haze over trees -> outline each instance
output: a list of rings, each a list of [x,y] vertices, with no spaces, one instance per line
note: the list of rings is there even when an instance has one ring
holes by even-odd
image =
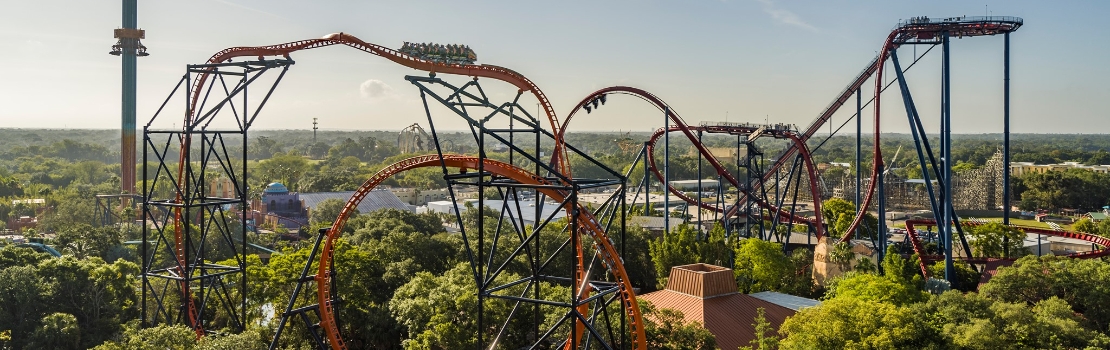
[[[700,237],[692,226],[682,226],[658,238],[640,227],[630,227],[624,237],[624,264],[632,282],[644,293],[663,287],[671,266],[700,262],[733,267],[738,289],[745,293],[772,291],[823,299],[823,305],[802,311],[776,331],[764,329],[758,348],[802,349],[883,348],[989,349],[996,344],[1012,344],[1013,348],[1110,348],[1110,272],[1105,261],[1025,257],[974,292],[980,276],[967,265],[958,266],[958,291],[922,276],[915,258],[888,253],[886,261],[863,263],[822,289],[811,282],[812,254],[804,249],[785,250],[781,244],[751,239],[726,238],[720,226]],[[181,326],[138,327],[137,246],[122,243],[141,239],[141,226],[130,223],[100,227],[95,195],[119,192],[117,131],[0,130],[0,220],[35,216],[40,224],[26,235],[41,238],[64,255],[58,258],[0,242],[0,349],[221,349],[264,348],[275,328],[274,307],[285,303],[309,253],[305,243],[289,242],[276,233],[249,234],[249,242],[280,250],[265,263],[257,254],[248,256],[247,310],[252,321],[244,333],[196,340],[194,332]],[[356,214],[349,221],[334,254],[343,293],[343,331],[351,343],[366,349],[427,349],[468,347],[476,341],[474,284],[460,235],[443,232],[443,217],[392,210]],[[278,181],[300,192],[353,190],[375,172],[412,154],[398,154],[395,132],[320,132],[316,143],[306,131],[258,131],[252,136],[248,158],[250,195],[257,196],[266,183]],[[1107,204],[1110,182],[1107,175],[1078,171],[1023,176],[1015,187],[1024,208],[1096,210]],[[1015,161],[1110,163],[1110,135],[1015,135]],[[683,322],[676,311],[645,306],[651,345],[657,349],[712,349],[713,337],[698,325]],[[574,144],[614,170],[629,170],[633,154],[621,149],[622,133],[574,133],[567,136]],[[976,255],[1017,257],[1026,253],[1016,244],[1021,233],[998,225],[969,227]],[[954,144],[953,157],[964,168],[980,167],[1000,143],[995,135],[960,135]],[[438,168],[408,171],[385,182],[389,185],[431,189],[446,185]],[[672,176],[677,179],[697,178],[697,158],[690,156],[690,144],[672,139]],[[854,160],[854,138],[837,136],[814,152],[821,160],[847,162]],[[832,200],[823,207],[832,234],[843,234],[856,209],[849,202]],[[329,225],[343,203],[331,200],[316,210],[306,233]],[[542,249],[552,252],[563,243],[562,221],[540,236]],[[579,176],[610,177],[581,157],[571,157],[572,167]],[[448,152],[473,153],[469,133],[443,134],[454,142]],[[308,342],[305,333],[294,329],[279,340],[284,348],[301,348]],[[1080,220],[1074,229],[1108,237],[1110,224]],[[471,210],[464,214],[465,225],[476,225],[479,214],[493,230],[497,217],[488,211]],[[513,323],[507,343],[524,343],[530,325]],[[507,265],[503,280],[528,274],[528,264],[517,260]],[[559,257],[548,267],[567,276],[572,268],[568,257]],[[492,318],[504,317],[511,305],[494,302],[487,311]],[[705,137],[712,147],[730,147],[731,137]],[[541,308],[542,327],[550,325],[562,316]],[[564,285],[544,285],[544,293],[570,294]],[[866,217],[862,236],[872,236],[876,218]],[[135,208],[119,207],[113,213],[134,218]],[[896,135],[883,142],[907,145],[908,136]],[[212,252],[213,261],[230,258],[230,252]],[[244,293],[239,285],[227,290],[234,299]],[[12,201],[41,198],[42,204]],[[504,153],[489,153],[492,159],[508,158]],[[930,266],[932,276],[938,275],[942,266]],[[879,276],[877,263],[887,274]]]

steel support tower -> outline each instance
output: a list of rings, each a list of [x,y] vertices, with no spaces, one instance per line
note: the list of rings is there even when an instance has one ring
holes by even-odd
[[[217,331],[242,331],[248,322],[246,265],[248,196],[247,179],[247,131],[293,61],[288,59],[265,60],[189,65],[185,74],[162,106],[144,127],[142,184],[143,218],[141,323],[145,327],[166,324],[180,324],[193,328],[198,337]],[[160,129],[153,126],[161,113],[178,92],[184,92],[186,104],[182,129]],[[271,70],[281,71],[271,86],[260,89],[266,94],[260,100],[248,99],[248,86],[265,84],[257,80]],[[230,178],[234,191],[226,198],[212,188],[213,179]],[[173,118],[182,114],[166,112]]]

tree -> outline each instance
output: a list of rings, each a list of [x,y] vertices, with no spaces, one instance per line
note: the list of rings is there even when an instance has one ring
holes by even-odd
[[[911,308],[898,306],[884,302],[872,302],[851,297],[837,297],[823,302],[820,306],[803,309],[793,316],[787,319],[780,328],[780,333],[783,337],[778,348],[784,350],[894,349],[946,349],[942,335],[929,325],[928,321],[914,312]]]
[[[33,249],[24,247],[19,247],[14,245],[11,245],[0,248],[0,270],[16,266],[36,266],[39,262],[52,258],[49,254],[37,252]]]
[[[0,330],[9,330],[11,343],[17,349],[26,346],[30,336],[47,310],[49,288],[39,276],[38,269],[34,266],[14,266],[0,270]]]
[[[1089,218],[1083,218],[1072,224],[1072,229],[1079,232],[1087,233],[1092,234],[1101,235],[1098,225]]]
[[[120,244],[120,233],[117,228],[108,226],[96,227],[95,228],[88,224],[75,224],[59,228],[56,238],[56,243],[67,252],[80,259],[94,256],[104,259],[108,259],[108,254],[112,249]]]
[[[740,350],[774,350],[778,348],[780,340],[776,335],[773,326],[766,320],[764,308],[761,307],[757,309],[757,315],[754,320],[753,326],[755,330],[755,334],[756,338],[751,341],[751,346],[744,346],[740,347]]]
[[[640,299],[637,303],[640,307],[643,315],[647,348],[651,349],[672,350],[710,350],[716,348],[716,341],[714,336],[700,324],[686,321],[682,312],[678,310],[666,308],[658,309],[648,301]]]
[[[1006,226],[998,222],[989,222],[984,224],[966,227],[968,234],[972,239],[969,243],[977,256],[998,258],[1009,257],[1020,257],[1028,254],[1028,250],[1023,246],[1025,237],[1025,233],[1018,228]]]
[[[654,241],[650,245],[650,250],[652,259],[655,265],[655,270],[660,285],[659,288],[666,284],[666,278],[661,276],[669,276],[671,267],[695,263],[699,261],[698,252],[698,243],[696,240],[696,232],[691,229],[686,225],[680,225],[676,229],[670,230]]]
[[[897,281],[872,274],[852,271],[834,279],[829,283],[824,299],[829,300],[840,298],[852,298],[867,302],[887,303],[892,305],[903,306],[924,300],[926,296],[916,288],[908,283]]]
[[[75,350],[83,348],[80,345],[80,339],[81,333],[76,318],[72,315],[64,313],[54,313],[43,317],[41,324],[32,335],[29,343],[28,348],[47,349],[56,349],[60,350],[71,349]]]
[[[981,287],[980,291],[984,296],[992,299],[1031,306],[1043,300],[1058,297],[1069,304],[1073,311],[1082,314],[1091,328],[1106,332],[1110,329],[1110,274],[1110,265],[1098,260],[1074,259],[1051,256],[1026,256],[1016,261],[1014,265],[999,269],[997,274],[986,284]]]
[[[191,329],[182,325],[163,325],[147,328],[140,328],[136,323],[128,326],[125,332],[121,335],[121,339],[105,342],[92,349],[97,350],[191,350],[195,348],[196,342],[196,333]]]
[[[734,270],[740,293],[752,293],[773,290],[778,290],[783,286],[787,276],[792,272],[788,260],[782,252],[781,244],[762,240],[749,238],[741,241],[735,251],[735,266]]]
[[[1067,303],[1055,297],[1040,301],[1031,307],[1025,305],[989,299],[977,294],[950,291],[932,298],[926,303],[917,305],[919,312],[931,317],[948,340],[950,348],[973,349],[995,349],[1000,344],[1006,344],[1007,348],[1024,349],[1060,349],[1105,348],[1110,337],[1082,326],[1080,320]]]
[[[136,306],[138,302],[133,277],[138,274],[139,269],[136,264],[121,260],[108,264],[97,258],[78,260],[71,256],[43,261],[39,266],[39,273],[48,292],[47,300],[52,310],[69,314],[75,316],[80,327],[82,347],[88,348],[102,342],[120,330],[121,323],[138,315]]]
[[[953,264],[954,270],[954,277],[948,281],[954,289],[966,292],[975,291],[981,277],[981,274],[972,269],[970,265],[965,262],[957,261]],[[945,279],[946,277],[945,269],[946,269],[944,261],[939,261],[928,267],[930,275],[939,278]]]
[[[262,176],[265,181],[281,181],[291,190],[297,190],[300,179],[306,175],[310,168],[308,161],[305,157],[295,154],[290,154],[278,153],[267,159],[260,161],[253,171]]]
[[[346,203],[341,200],[332,198],[319,202],[316,208],[312,209],[309,214],[310,218],[310,224],[325,224],[333,222],[338,218]],[[353,209],[352,217],[358,215],[358,209]]]

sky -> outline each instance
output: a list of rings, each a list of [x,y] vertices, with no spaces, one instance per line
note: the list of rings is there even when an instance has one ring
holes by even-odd
[[[138,23],[151,56],[138,58],[138,125],[147,123],[184,73],[186,64],[204,63],[212,54],[227,47],[269,45],[345,32],[369,42],[398,49],[404,41],[467,44],[478,53],[478,62],[512,68],[533,80],[552,101],[561,119],[588,93],[607,86],[624,85],[646,89],[663,99],[689,123],[712,121],[790,123],[805,128],[876,54],[886,36],[899,20],[919,16],[940,17],[994,15],[1023,17],[1026,25],[1011,35],[1012,130],[1016,133],[1103,133],[1110,129],[1110,65],[1110,27],[1104,24],[1110,1],[815,1],[761,0],[446,1],[140,0]],[[8,1],[0,13],[0,99],[0,128],[120,128],[120,58],[107,54],[114,41],[111,30],[121,25],[121,1],[85,0]],[[309,129],[317,117],[323,130],[397,130],[416,122],[428,127],[417,89],[404,76],[426,74],[350,48],[329,47],[293,53],[296,61],[253,126],[257,129]],[[1002,130],[1003,37],[962,38],[952,42],[953,133],[996,133]],[[638,99],[618,95],[589,117],[577,116],[570,131],[650,131],[663,125],[662,114]],[[924,56],[906,75],[928,129],[938,129],[940,48]],[[905,113],[896,89],[883,95],[882,132],[907,132]],[[510,100],[517,89],[488,79],[481,82],[495,100]],[[446,116],[440,130],[464,128],[460,118]],[[925,47],[900,49],[904,65]],[[838,126],[854,112],[845,107],[832,118]],[[873,113],[867,109],[863,128],[870,129]],[[460,84],[469,78],[442,76],[446,80]],[[184,109],[171,105],[173,119]],[[536,101],[527,97],[522,104],[531,107]]]

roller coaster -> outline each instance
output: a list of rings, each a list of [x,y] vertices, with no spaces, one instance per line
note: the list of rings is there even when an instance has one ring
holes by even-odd
[[[964,237],[951,202],[950,164],[939,165],[917,114],[896,51],[903,45],[943,46],[944,113],[940,159],[947,159],[950,129],[948,61],[949,38],[1006,35],[1007,137],[1008,141],[1008,37],[1024,23],[1015,17],[961,17],[936,20],[922,17],[899,23],[884,41],[881,52],[808,127],[802,130],[783,124],[704,123],[689,126],[669,104],[645,90],[624,86],[604,88],[585,96],[562,121],[537,85],[520,73],[500,66],[478,63],[470,47],[406,43],[400,51],[370,43],[345,33],[269,46],[228,48],[215,54],[204,64],[192,64],[144,129],[143,214],[142,325],[175,323],[190,326],[199,337],[214,332],[211,325],[217,314],[236,331],[246,326],[246,292],[236,298],[227,290],[236,285],[246,289],[246,228],[229,225],[223,212],[230,204],[247,211],[246,154],[248,130],[294,61],[292,53],[341,44],[428,74],[404,78],[419,91],[434,153],[406,159],[382,169],[359,187],[330,228],[321,231],[282,311],[272,348],[291,324],[299,324],[319,348],[346,349],[340,322],[343,299],[335,281],[344,277],[334,267],[334,247],[354,209],[370,190],[401,171],[427,167],[440,168],[455,206],[454,213],[478,292],[477,329],[495,329],[491,338],[479,330],[478,345],[484,348],[648,348],[633,284],[623,266],[625,225],[634,174],[616,172],[564,140],[570,122],[579,110],[594,111],[612,95],[627,95],[645,100],[662,112],[664,125],[647,139],[634,162],[643,162],[644,175],[634,191],[650,191],[650,178],[658,180],[668,198],[672,194],[697,210],[713,212],[714,220],[739,236],[769,239],[778,225],[799,226],[819,240],[829,236],[821,206],[820,177],[812,156],[811,139],[852,96],[856,96],[857,141],[863,106],[861,89],[868,80],[873,81],[874,149],[870,184],[857,203],[857,213],[839,241],[850,241],[877,196],[880,218],[884,211],[879,107],[885,64],[892,61],[916,143],[922,170],[932,197],[931,178],[937,178],[941,198],[930,198],[936,222],[951,222]],[[737,191],[730,201],[719,185],[715,200],[704,201],[699,181],[696,199],[672,186],[669,176],[670,133],[681,133],[697,151],[699,179],[704,161],[714,175]],[[446,152],[435,128],[443,116],[465,120],[478,147],[476,155],[457,155]],[[515,201],[503,201],[490,228],[483,213],[469,226],[457,203],[460,190],[477,188],[477,208],[485,208],[487,189]],[[704,134],[737,136],[736,171],[730,171],[701,141]],[[157,129],[152,124],[180,91],[186,101],[182,129]],[[236,196],[221,199],[206,195],[206,170],[213,169],[232,179]],[[555,214],[523,218],[521,202],[531,200],[534,207],[557,206],[567,213],[566,227],[551,226]],[[482,78],[517,87],[517,94],[508,101],[492,101],[481,87]],[[204,253],[211,238],[237,253],[232,265],[209,262]],[[570,158],[580,158],[607,174],[607,178],[588,179],[572,177]],[[579,202],[579,192],[597,190],[613,193],[603,204],[591,208]],[[789,145],[778,157],[766,160],[760,138],[780,139]],[[1042,232],[1087,240],[1105,248],[1076,257],[1107,255],[1107,240],[1073,233]],[[540,307],[554,307],[565,311],[555,324],[541,330]],[[524,260],[530,273],[515,280],[504,281],[508,264]],[[483,309],[489,303],[508,303],[512,312],[489,320]],[[528,337],[514,338],[507,335],[514,320],[532,323]],[[947,263],[954,261],[951,225],[941,225]],[[487,142],[509,147],[508,160],[493,160],[487,153]],[[542,106],[542,115],[530,115],[519,100],[527,92]],[[543,250],[539,236],[557,234],[564,243],[555,250]],[[804,192],[813,206],[813,216],[798,214],[799,192]],[[569,296],[545,296],[540,290],[554,284],[570,288]],[[171,181],[174,195],[160,198],[153,190],[158,181]],[[556,259],[565,259],[572,268],[563,272],[547,268]],[[250,85],[262,85],[262,99],[247,99]],[[459,85],[439,78],[439,74],[472,78]],[[240,141],[242,154],[230,155],[227,144]],[[907,225],[918,253],[920,243],[912,222]],[[873,238],[879,246],[886,243],[881,233]],[[923,254],[922,265],[939,257]],[[234,127],[215,127],[217,118]],[[656,160],[662,138],[663,162]],[[882,219],[876,232],[886,232]]]

